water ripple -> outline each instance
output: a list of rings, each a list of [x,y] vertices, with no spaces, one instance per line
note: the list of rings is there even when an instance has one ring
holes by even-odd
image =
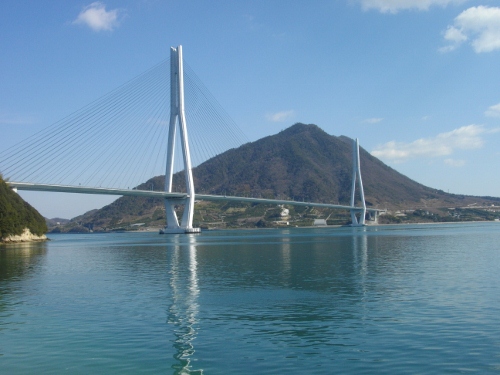
[[[49,243],[23,247],[0,248],[0,373],[32,374],[77,373],[141,374],[264,373],[363,373],[500,373],[500,275],[500,230],[496,224],[430,225],[355,228],[209,232],[196,236],[159,236],[155,234],[57,235]]]

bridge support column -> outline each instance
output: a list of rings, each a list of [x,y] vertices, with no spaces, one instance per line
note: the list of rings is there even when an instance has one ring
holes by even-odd
[[[172,192],[173,182],[175,143],[177,124],[178,122],[179,127],[186,186],[187,198],[183,199],[165,199],[165,206],[167,225],[160,233],[199,233],[201,228],[193,228],[192,224],[193,220],[195,195],[189,146],[184,104],[184,91],[183,70],[182,45],[175,48],[171,48],[171,57],[170,78],[171,82],[170,103],[170,115],[169,134],[167,152],[167,161],[165,181],[165,192]],[[184,204],[184,210],[180,225],[175,210],[175,205]]]
[[[378,223],[379,211],[377,210],[367,210],[367,214],[368,218],[367,219],[369,222],[369,224],[377,225]]]
[[[350,206],[352,207],[350,211],[351,216],[352,226],[361,226],[365,225],[366,207],[364,192],[361,175],[360,164],[359,147],[359,143],[358,139],[353,140],[353,167],[352,178],[351,197]],[[358,183],[360,198],[362,206],[360,207],[355,207],[356,180]],[[359,218],[356,216],[359,212]]]

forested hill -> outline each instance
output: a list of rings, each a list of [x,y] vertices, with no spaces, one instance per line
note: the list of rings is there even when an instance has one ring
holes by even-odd
[[[352,174],[352,138],[330,135],[317,126],[298,123],[278,133],[230,150],[207,161],[193,170],[197,193],[220,194],[243,196],[281,197],[288,199],[330,203],[349,204]],[[360,157],[361,171],[367,205],[372,207],[401,209],[415,207],[462,205],[470,201],[486,203],[500,203],[500,198],[481,198],[450,194],[421,184],[403,175],[387,165],[360,147]]]
[[[227,151],[205,162],[193,169],[196,193],[209,194],[274,198],[349,205],[352,173],[352,140],[346,137],[329,135],[317,126],[298,123],[276,134]],[[463,207],[471,204],[482,206],[499,205],[499,198],[456,195],[425,186],[401,174],[360,148],[361,171],[367,206],[392,210],[420,209],[426,211],[432,208]],[[112,228],[127,225],[131,223],[160,224],[166,222],[162,199],[139,197],[122,197],[104,208],[90,212],[72,220],[90,228]],[[235,209],[227,209],[232,205],[225,205],[226,211],[222,212],[222,207],[209,209],[200,202],[195,207],[195,216],[201,224],[207,220],[215,221],[224,216],[226,221],[235,215]],[[138,186],[138,189],[164,190],[164,176],[157,176]],[[185,191],[184,175],[177,173],[174,177],[174,191]],[[263,214],[255,212],[247,214],[258,217]],[[443,215],[449,215],[447,210]]]
[[[316,125],[298,123],[278,133],[244,145],[236,149],[230,150],[198,166],[194,171],[196,191],[202,193],[261,196],[273,198],[278,196],[288,199],[345,204],[349,205],[352,174],[352,140],[346,137],[329,135]],[[361,172],[367,201],[370,206],[385,207],[399,204],[419,202],[423,199],[439,199],[447,194],[418,183],[397,172],[361,148],[360,153]]]
[[[47,231],[45,220],[42,215],[26,202],[16,193],[9,188],[1,176],[0,177],[0,240],[12,235],[20,235],[24,232],[25,228],[29,229],[31,233],[40,236],[44,235]]]

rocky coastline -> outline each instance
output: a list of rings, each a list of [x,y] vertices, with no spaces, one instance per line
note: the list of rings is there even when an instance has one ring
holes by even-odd
[[[26,227],[21,235],[10,235],[6,237],[2,238],[1,237],[0,243],[16,243],[27,242],[46,241],[48,240],[46,236],[47,235],[43,235],[39,236],[35,234],[32,234],[30,230]]]

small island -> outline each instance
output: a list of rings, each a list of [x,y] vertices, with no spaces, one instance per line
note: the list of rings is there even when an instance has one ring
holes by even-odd
[[[39,212],[21,198],[18,194],[11,190],[0,174],[0,243],[39,241],[47,240],[45,234],[47,231],[47,226],[44,218]]]

